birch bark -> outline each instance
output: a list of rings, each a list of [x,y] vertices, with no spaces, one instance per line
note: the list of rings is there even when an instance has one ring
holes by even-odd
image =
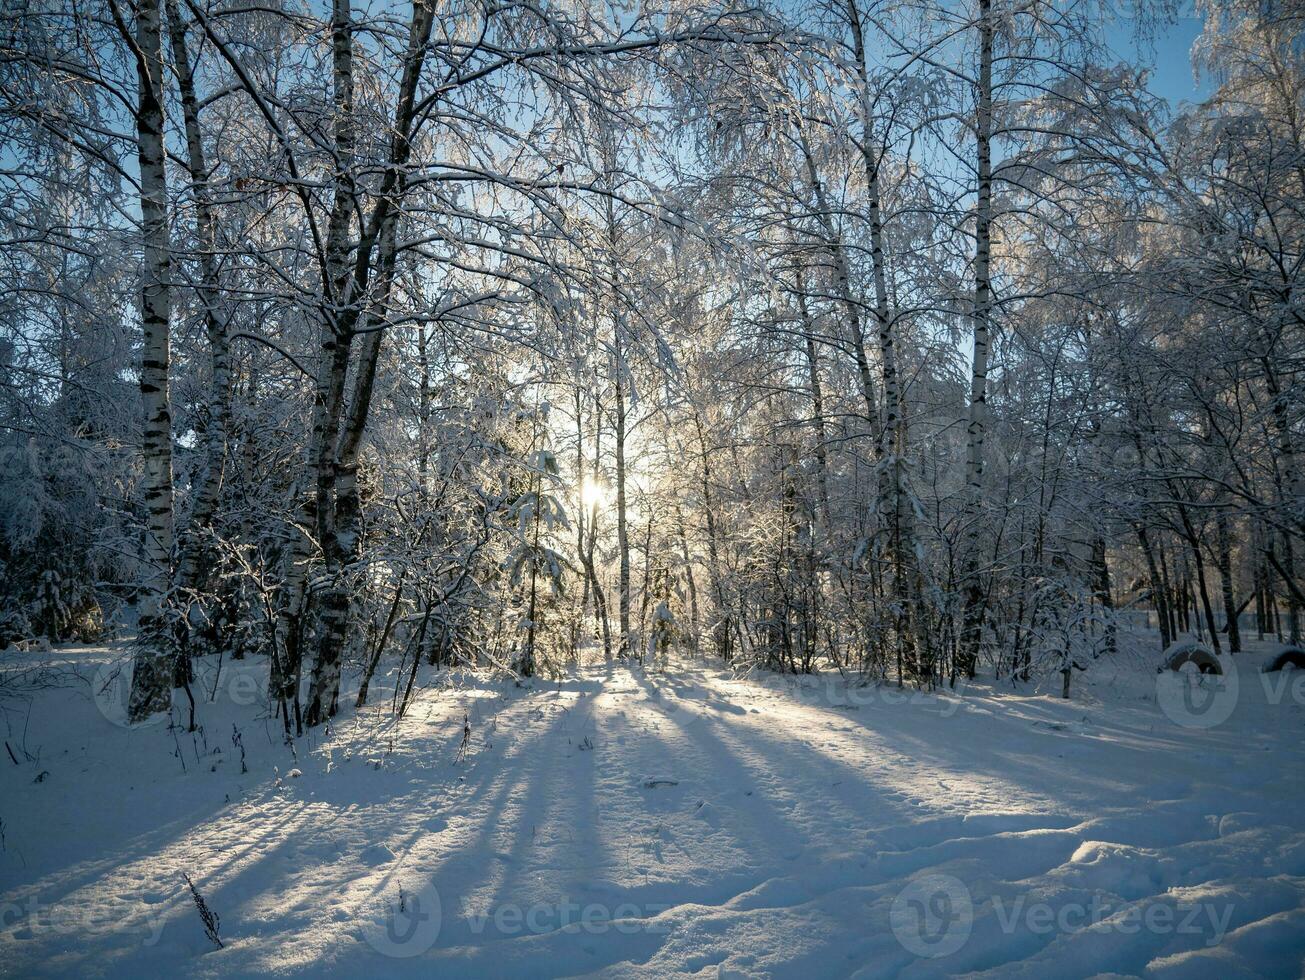
[[[167,207],[167,182],[165,169],[162,28],[159,0],[142,0],[135,7],[135,32],[124,31],[136,55],[138,82],[137,131],[143,259],[141,301],[143,341],[140,388],[144,418],[142,448],[147,525],[141,554],[145,575],[140,606],[140,645],[136,654],[128,710],[129,721],[136,722],[170,707],[174,649],[165,620],[165,608],[171,584],[171,562],[174,529],[169,390],[171,280],[171,249]]]

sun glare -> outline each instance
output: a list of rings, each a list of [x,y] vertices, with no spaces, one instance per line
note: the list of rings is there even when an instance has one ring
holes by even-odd
[[[581,488],[581,503],[586,512],[602,508],[609,502],[609,492],[604,483],[591,476],[584,476]]]

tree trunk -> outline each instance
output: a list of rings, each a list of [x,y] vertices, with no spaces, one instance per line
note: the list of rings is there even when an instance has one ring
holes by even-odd
[[[362,707],[366,702],[369,691],[369,686],[392,630],[401,601],[406,574],[406,570],[399,578],[383,629],[377,639],[366,664],[354,707]]]
[[[818,356],[814,340],[814,326],[809,312],[802,269],[799,264],[796,273],[796,291],[802,322],[809,382],[813,407],[814,452],[817,463],[817,478],[821,518],[825,535],[832,534],[830,503],[828,487],[828,464],[825,427],[823,389],[820,373]]]
[[[618,656],[629,655],[631,643],[630,623],[631,599],[631,569],[629,541],[625,447],[626,439],[626,403],[623,374],[625,369],[624,358],[619,358],[616,366],[615,403],[616,418],[614,443],[617,493],[616,503],[619,558],[619,637]]]
[[[204,538],[209,533],[222,484],[232,404],[232,377],[227,313],[223,308],[217,263],[216,227],[206,154],[203,142],[193,70],[186,39],[186,25],[175,0],[166,0],[169,35],[184,121],[187,153],[186,160],[194,202],[200,279],[197,291],[202,309],[209,350],[211,375],[208,418],[205,433],[205,461],[192,502],[189,540],[181,552],[177,578],[182,587],[197,588],[207,549]]]
[[[1117,651],[1116,623],[1114,617],[1115,605],[1113,599],[1105,538],[1097,536],[1093,545],[1093,557],[1095,585],[1095,596],[1102,608],[1105,621],[1105,646],[1108,653],[1114,655]]]
[[[1255,595],[1257,640],[1263,641],[1266,633],[1270,630],[1269,615],[1268,570],[1262,555],[1264,530],[1257,521],[1252,523],[1251,529],[1252,537],[1251,556]]]
[[[693,572],[693,566],[688,545],[686,523],[682,508],[676,505],[676,516],[678,527],[678,535],[681,547],[681,555],[684,566],[685,585],[688,593],[690,608],[690,649],[696,659],[699,653],[700,616],[697,587]]]
[[[170,707],[175,654],[165,610],[170,587],[173,538],[173,500],[169,390],[171,267],[164,137],[163,59],[160,0],[142,0],[136,5],[134,38],[121,22],[119,26],[136,51],[139,101],[136,114],[143,248],[143,274],[141,296],[143,339],[140,390],[144,415],[142,438],[144,499],[148,517],[141,558],[144,570],[139,637],[128,710],[129,721],[137,722]]]
[[[976,127],[977,159],[976,247],[974,268],[973,331],[973,353],[967,434],[965,536],[962,583],[965,592],[960,649],[960,667],[968,677],[974,675],[986,617],[985,596],[979,569],[981,527],[980,522],[985,464],[986,404],[991,304],[991,157],[993,20],[990,0],[979,0],[980,57]]]
[[[369,416],[378,364],[384,338],[398,254],[397,234],[407,185],[406,174],[410,153],[416,94],[433,22],[433,8],[423,0],[413,4],[408,48],[394,121],[389,166],[380,188],[378,201],[365,240],[359,245],[358,290],[361,294],[368,280],[366,261],[375,253],[376,296],[369,301],[362,349],[349,411],[336,457],[337,534],[340,538],[339,550],[351,560],[356,556],[361,534],[361,511],[357,487],[358,459]]]
[[[1238,621],[1239,613],[1235,600],[1228,521],[1226,513],[1219,511],[1216,524],[1217,534],[1218,564],[1221,582],[1221,588],[1230,653],[1242,652],[1240,630]]]
[[[708,550],[709,574],[717,618],[714,631],[714,639],[717,652],[726,662],[730,660],[732,623],[725,594],[724,581],[720,566],[718,531],[711,489],[713,480],[711,462],[700,411],[694,406],[694,422],[699,444],[701,465],[699,473]]]
[[[332,372],[326,393],[328,401],[318,459],[318,529],[327,564],[328,584],[323,597],[320,635],[307,717],[310,727],[333,715],[337,707],[343,647],[350,603],[343,572],[357,556],[361,535],[361,508],[357,487],[358,458],[368,418],[397,256],[397,230],[404,191],[417,86],[423,65],[433,19],[432,8],[421,0],[413,4],[407,53],[392,132],[390,160],[364,240],[360,242],[350,285],[341,285],[338,294],[351,299],[335,325],[339,372]],[[339,37],[350,37],[348,0],[338,0],[332,33],[336,36],[337,109],[344,117],[352,114],[352,43],[341,44]],[[372,266],[376,266],[377,294],[368,308],[364,344],[349,410],[341,432],[343,388],[348,366],[349,344],[364,304]],[[352,160],[352,121],[337,130],[337,145],[346,144]],[[337,209],[342,191],[353,191],[350,177],[337,186]],[[345,216],[344,234],[350,224]]]
[[[1178,621],[1177,598],[1170,573],[1168,558],[1164,548],[1163,535],[1157,537],[1156,552],[1162,590],[1169,623],[1169,633],[1171,641],[1176,640],[1179,634]]]
[[[1185,506],[1180,504],[1178,510],[1195,565],[1199,594],[1206,623],[1211,634],[1210,644],[1216,654],[1221,654],[1222,650],[1209,593],[1203,557],[1199,542]]]
[[[1139,524],[1135,530],[1146,561],[1151,585],[1152,601],[1156,610],[1157,620],[1162,642],[1162,649],[1168,649],[1173,639],[1166,584],[1159,571],[1155,554],[1145,527]]]
[[[841,237],[833,223],[823,184],[807,141],[805,131],[799,128],[798,140],[803,156],[809,181],[816,199],[817,215],[825,238],[824,245],[833,262],[835,277],[835,289],[846,313],[863,400],[866,408],[866,424],[873,444],[877,446],[880,438],[880,413],[866,350],[861,310],[852,293],[850,272]]]
[[[1287,396],[1282,390],[1275,359],[1271,356],[1264,356],[1261,362],[1267,390],[1272,402],[1271,413],[1279,443],[1277,463],[1278,471],[1281,475],[1280,486],[1287,524],[1294,525],[1298,533],[1305,533],[1305,483],[1302,479],[1297,460],[1296,445],[1288,412]],[[1265,337],[1269,353],[1275,346],[1271,337]]]
[[[906,434],[905,401],[896,362],[896,324],[889,305],[880,185],[881,150],[874,138],[870,104],[870,84],[862,21],[857,0],[847,0],[847,11],[859,77],[859,106],[862,127],[861,154],[866,183],[872,270],[883,395],[882,425],[878,442],[880,511],[890,519],[890,539],[898,613],[898,642],[914,647],[918,639],[922,646],[926,638],[917,634],[920,575],[916,552],[915,514],[906,490]],[[908,651],[908,660],[924,651]]]
[[[1290,642],[1298,645],[1301,641],[1301,618],[1302,602],[1300,597],[1301,591],[1295,568],[1295,556],[1291,536],[1284,532],[1282,536],[1283,554],[1281,563],[1283,583],[1287,588],[1288,618],[1288,635]]]
[[[333,204],[328,224],[324,274],[330,305],[322,317],[319,336],[320,357],[315,391],[310,460],[316,476],[315,509],[317,536],[325,558],[328,587],[322,597],[318,646],[305,722],[310,727],[320,724],[336,710],[341,654],[348,602],[336,580],[341,562],[336,525],[336,451],[353,336],[350,321],[361,298],[351,289],[348,259],[352,218],[357,202],[353,170],[355,142],[352,24],[349,0],[334,0],[331,25],[333,67],[334,147],[337,167],[333,183]]]

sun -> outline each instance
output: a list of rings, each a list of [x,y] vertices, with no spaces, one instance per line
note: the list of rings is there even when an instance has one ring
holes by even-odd
[[[605,484],[591,475],[587,475],[583,478],[580,496],[582,506],[586,512],[592,512],[607,505],[610,496],[609,491]]]

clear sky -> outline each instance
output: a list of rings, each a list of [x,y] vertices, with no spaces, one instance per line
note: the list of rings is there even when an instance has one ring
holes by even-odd
[[[1191,44],[1201,32],[1202,20],[1195,16],[1183,16],[1175,23],[1158,31],[1151,50],[1137,50],[1130,40],[1128,46],[1134,50],[1139,60],[1153,68],[1152,91],[1167,98],[1175,105],[1183,101],[1198,102],[1212,93],[1213,87],[1208,77],[1203,77],[1198,81],[1194,78],[1191,60]]]

